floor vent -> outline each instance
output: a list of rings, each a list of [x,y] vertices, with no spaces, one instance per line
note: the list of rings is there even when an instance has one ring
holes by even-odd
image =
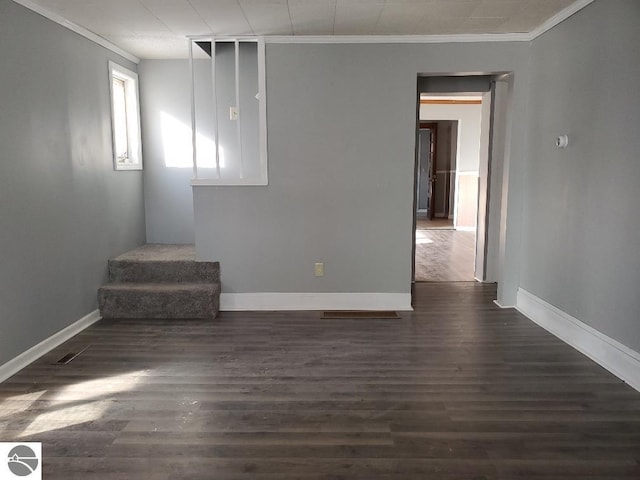
[[[76,352],[70,352],[66,354],[54,363],[60,365],[64,365],[68,364],[76,358],[88,348],[88,346]]]
[[[395,311],[325,311],[322,315],[321,319],[398,319],[400,318]]]

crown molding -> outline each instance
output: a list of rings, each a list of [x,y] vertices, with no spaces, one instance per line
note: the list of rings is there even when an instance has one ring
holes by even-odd
[[[530,40],[533,40],[546,32],[576,13],[595,1],[596,0],[578,0],[553,16],[540,26],[538,27],[528,34],[530,36]]]
[[[41,6],[34,3],[29,0],[13,0],[13,1],[34,12],[76,33],[101,46],[137,64],[141,61],[139,58],[115,45],[104,38],[90,31],[85,28],[70,21],[61,16],[46,9]]]
[[[438,43],[505,42],[525,42],[530,41],[530,34],[526,33],[507,33],[505,34],[465,34],[443,35],[331,35],[309,36],[302,35],[278,36],[265,36],[265,42],[272,44],[415,44]]]

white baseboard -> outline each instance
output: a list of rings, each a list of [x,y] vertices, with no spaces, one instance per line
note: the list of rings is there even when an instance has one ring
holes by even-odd
[[[457,226],[456,225],[455,230],[460,231],[465,231],[474,232],[476,231],[476,227],[466,226]]]
[[[496,282],[480,278],[474,275],[474,280],[479,283],[488,284],[496,284]],[[497,303],[497,300],[494,300],[494,303],[502,308],[506,308]]]
[[[513,308],[515,308],[515,306],[511,305],[505,305],[501,304],[497,299],[492,301],[494,302],[493,303],[502,309]]]
[[[98,310],[94,310],[74,323],[47,338],[6,363],[0,366],[0,383],[15,374],[39,358],[71,338],[94,323],[101,319],[100,315]]]
[[[640,392],[640,354],[539,298],[520,287],[517,296],[517,309],[530,319],[554,335],[590,358]]]
[[[411,311],[411,294],[397,293],[222,293],[220,299],[220,311],[262,311],[307,310],[388,310]]]

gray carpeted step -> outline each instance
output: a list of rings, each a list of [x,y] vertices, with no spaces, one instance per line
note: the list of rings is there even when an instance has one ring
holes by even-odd
[[[197,262],[194,245],[170,245],[148,244],[109,260],[109,283],[98,290],[98,303],[102,318],[216,318],[219,308],[220,286],[219,262]]]
[[[109,281],[115,283],[220,283],[219,262],[197,262],[193,260],[178,261],[166,260],[121,260],[117,259],[109,260]]]
[[[176,245],[146,244],[109,261],[109,282],[117,283],[219,283],[220,279],[219,262],[206,262],[196,261],[195,254],[195,249],[193,245]]]
[[[115,283],[102,286],[98,291],[98,302],[102,318],[214,318],[218,315],[219,305],[220,285],[216,283]]]

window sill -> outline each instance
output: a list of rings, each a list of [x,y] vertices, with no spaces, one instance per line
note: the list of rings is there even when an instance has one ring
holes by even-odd
[[[143,166],[140,164],[116,164],[114,168],[117,171],[133,171],[137,170],[139,171],[143,170]]]

